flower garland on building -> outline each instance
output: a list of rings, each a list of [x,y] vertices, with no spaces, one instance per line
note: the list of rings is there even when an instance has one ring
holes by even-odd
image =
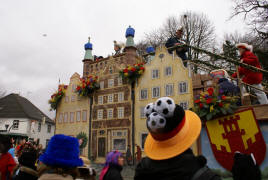
[[[140,64],[129,65],[125,68],[123,70],[119,71],[120,76],[124,79],[127,79],[129,83],[133,83],[134,82],[143,74],[145,70],[144,63],[138,63]]]
[[[224,95],[222,90],[217,87],[215,89],[213,88],[208,88],[208,90],[200,93],[199,98],[194,101],[194,107],[191,109],[196,113],[197,113],[202,120],[210,120],[216,117],[223,116],[221,115],[233,114],[234,112],[237,108],[236,104],[239,98],[240,97],[234,96],[226,96]]]
[[[86,147],[88,139],[86,133],[82,132],[80,132],[76,137],[79,141],[79,148],[83,149],[84,148]]]
[[[76,92],[81,96],[88,96],[94,92],[94,91],[99,89],[100,87],[99,83],[98,82],[98,76],[90,75],[85,78],[81,78],[79,83],[76,88]]]
[[[64,95],[66,90],[68,86],[66,85],[59,85],[58,90],[59,91],[57,91],[52,95],[50,101],[49,99],[50,108],[51,106],[50,110],[56,110],[59,103]]]

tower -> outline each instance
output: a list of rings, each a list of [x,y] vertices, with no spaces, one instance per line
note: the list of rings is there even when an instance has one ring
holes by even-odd
[[[126,45],[124,49],[124,52],[132,53],[136,54],[137,47],[136,49],[134,42],[135,29],[130,26],[126,29],[126,31],[125,36],[127,40],[126,41]]]
[[[84,65],[83,63],[83,77],[87,76],[88,74],[89,76],[89,64],[93,62],[94,60],[93,55],[92,57],[92,52],[93,46],[91,42],[90,44],[90,37],[88,37],[88,44],[87,42],[84,46],[85,52],[86,50],[85,55],[83,61]]]

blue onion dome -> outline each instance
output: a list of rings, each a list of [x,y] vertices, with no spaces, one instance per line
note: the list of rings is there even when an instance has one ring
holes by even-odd
[[[88,44],[87,42],[84,46],[85,50],[89,50],[87,49],[92,50],[93,48],[93,46],[90,42],[90,36],[88,39]]]
[[[152,46],[150,46],[146,48],[146,52],[148,53],[152,53],[156,51],[155,50]]]
[[[130,26],[129,26],[126,31],[126,32],[125,36],[128,37],[130,36],[134,37],[135,31],[135,29]]]

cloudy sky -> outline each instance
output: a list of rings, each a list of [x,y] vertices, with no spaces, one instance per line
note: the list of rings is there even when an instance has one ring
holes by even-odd
[[[44,0],[0,0],[0,90],[5,90],[9,93],[19,93],[23,96],[29,98],[34,104],[51,117],[55,114],[49,111],[49,106],[47,102],[51,94],[56,90],[59,79],[63,83],[68,83],[71,75],[75,72],[82,73],[82,61],[84,54],[83,46],[87,41],[87,37],[90,36],[94,48],[93,53],[97,55],[107,56],[113,52],[113,40],[125,41],[124,33],[126,28],[130,25],[135,28],[136,32],[135,42],[143,38],[144,33],[159,27],[168,16],[177,15],[189,10],[197,12],[204,12],[214,24],[220,41],[222,40],[224,33],[237,31],[240,32],[245,32],[245,26],[242,18],[238,18],[228,21],[233,5],[231,0],[149,0]]]

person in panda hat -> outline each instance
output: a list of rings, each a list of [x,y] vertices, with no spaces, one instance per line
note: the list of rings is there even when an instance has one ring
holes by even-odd
[[[145,142],[144,149],[147,157],[143,158],[137,166],[135,170],[135,180],[148,180],[146,179],[160,180],[220,180],[221,178],[210,170],[206,165],[206,158],[203,156],[195,156],[190,148],[200,135],[201,127],[201,122],[199,117],[193,112],[188,110],[184,111],[182,107],[174,103],[174,100],[168,97],[162,97],[155,102],[147,105],[144,110],[147,117],[146,125],[150,133],[147,137]]]

